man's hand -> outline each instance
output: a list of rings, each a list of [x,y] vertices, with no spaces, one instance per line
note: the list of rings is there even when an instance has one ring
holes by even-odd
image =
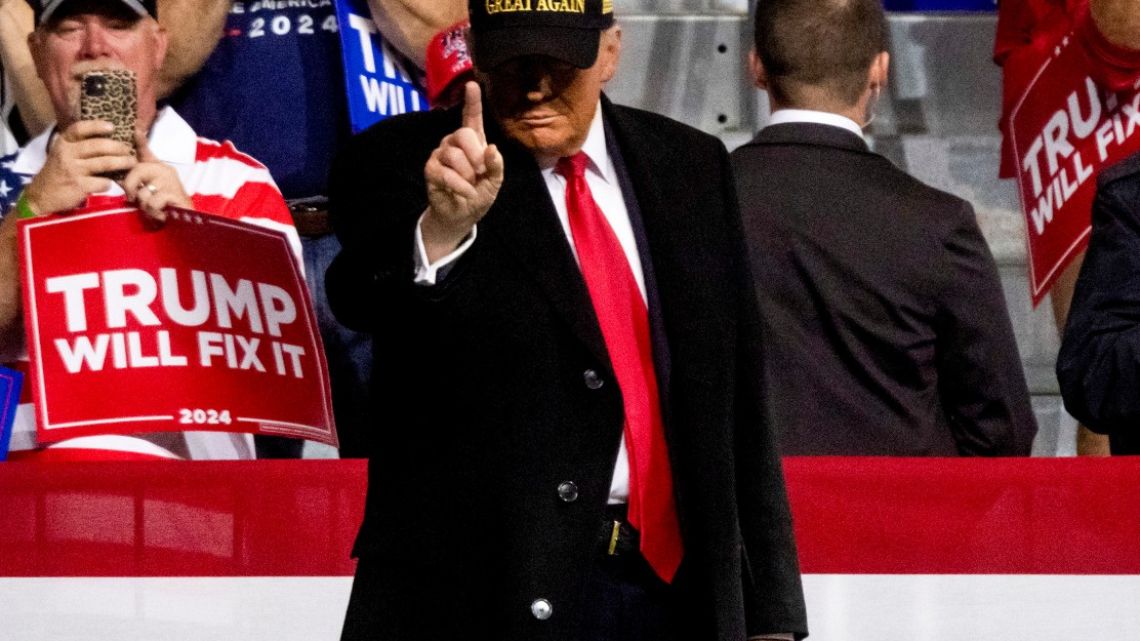
[[[422,223],[421,230],[429,261],[433,262],[453,251],[470,232],[472,228],[487,212],[495,201],[503,180],[503,159],[495,145],[487,145],[484,130],[480,87],[475,82],[467,82],[465,89],[465,99],[461,128],[444,138],[428,160],[424,168],[429,206]]]
[[[139,207],[147,216],[148,220],[158,225],[164,224],[166,220],[165,208],[169,206],[190,208],[192,204],[184,189],[176,170],[158,159],[149,148],[145,134],[136,131],[136,144],[138,152],[138,162],[122,180],[121,185],[128,199]]]
[[[1094,23],[1099,31],[1113,44],[1131,49],[1140,49],[1140,0],[1090,0],[1090,12]]]
[[[111,123],[104,121],[77,121],[54,137],[50,144],[46,161],[42,169],[25,188],[24,193],[27,203],[35,214],[47,214],[80,206],[89,194],[99,193],[111,187],[111,179],[98,175],[118,171],[130,171],[138,162],[127,144],[109,138],[114,128]]]

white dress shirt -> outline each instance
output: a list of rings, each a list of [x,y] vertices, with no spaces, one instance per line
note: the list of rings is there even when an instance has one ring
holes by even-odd
[[[864,135],[862,128],[853,120],[835,113],[801,109],[780,109],[772,113],[766,126],[791,123],[808,123],[828,125],[838,127],[850,131],[862,139]]]

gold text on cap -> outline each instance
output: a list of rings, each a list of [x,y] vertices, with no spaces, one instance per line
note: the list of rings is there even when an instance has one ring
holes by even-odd
[[[563,13],[585,13],[585,0],[486,0],[485,6],[487,14],[493,14],[526,11],[541,11]]]

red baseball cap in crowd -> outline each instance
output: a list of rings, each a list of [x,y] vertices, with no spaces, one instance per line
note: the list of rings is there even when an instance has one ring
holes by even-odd
[[[426,81],[429,102],[434,106],[455,86],[467,79],[473,69],[467,41],[467,34],[470,27],[470,22],[466,19],[441,31],[430,41],[426,50]]]

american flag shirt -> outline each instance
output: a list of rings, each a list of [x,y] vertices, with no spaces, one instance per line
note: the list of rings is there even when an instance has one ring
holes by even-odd
[[[18,153],[14,153],[9,155],[0,157],[0,218],[7,213],[17,200],[24,186],[30,181],[30,177],[17,174],[12,170]]]

